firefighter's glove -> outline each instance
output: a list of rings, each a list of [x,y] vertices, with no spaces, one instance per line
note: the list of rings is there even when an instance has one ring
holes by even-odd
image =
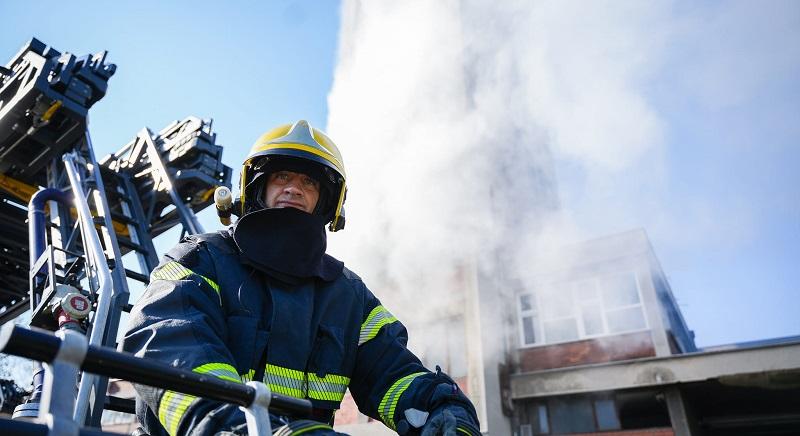
[[[448,377],[448,382],[438,384],[433,391],[431,398],[434,404],[438,403],[430,414],[422,429],[421,436],[462,436],[463,434],[480,436],[480,432],[477,426],[474,409],[460,391],[455,383]]]
[[[447,405],[439,408],[432,413],[422,429],[421,436],[461,436],[465,435],[478,436],[482,435],[476,427],[468,412],[457,405]]]
[[[403,415],[396,424],[398,434],[406,436],[419,435],[425,436],[454,435],[480,436],[479,424],[474,407],[452,379],[448,376],[437,366],[437,371],[424,379],[420,378],[422,384],[421,389],[417,389],[415,395],[408,404],[403,405],[401,410],[405,409]]]
[[[449,410],[446,409],[431,418],[423,428],[421,436],[457,436],[457,421],[454,415]]]

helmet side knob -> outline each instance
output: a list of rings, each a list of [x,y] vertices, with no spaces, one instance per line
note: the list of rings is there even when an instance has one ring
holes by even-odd
[[[218,216],[222,224],[227,226],[231,224],[231,216],[233,209],[232,193],[230,189],[224,186],[219,186],[214,193],[214,201]]]

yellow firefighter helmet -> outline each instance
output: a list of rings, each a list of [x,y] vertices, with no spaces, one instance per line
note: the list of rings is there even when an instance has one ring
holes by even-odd
[[[283,124],[261,135],[252,147],[243,164],[240,176],[240,216],[265,207],[263,200],[263,191],[267,176],[274,171],[288,170],[303,173],[316,179],[320,184],[320,197],[313,213],[323,216],[329,224],[329,230],[334,232],[343,229],[345,224],[344,204],[346,196],[346,175],[342,158],[338,148],[324,132],[312,127],[305,119],[292,124]]]

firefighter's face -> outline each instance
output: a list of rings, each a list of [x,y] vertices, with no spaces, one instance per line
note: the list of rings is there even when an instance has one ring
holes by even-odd
[[[319,198],[319,182],[312,178],[304,174],[290,171],[279,171],[270,174],[266,185],[264,201],[268,208],[277,208],[292,207],[311,213],[314,209]]]

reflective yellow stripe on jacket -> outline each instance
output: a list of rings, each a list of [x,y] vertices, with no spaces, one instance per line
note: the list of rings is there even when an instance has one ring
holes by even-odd
[[[271,391],[296,398],[309,398],[328,401],[341,402],[351,379],[340,375],[330,374],[320,377],[314,374],[270,364],[266,365],[263,382],[267,384]],[[256,373],[251,369],[247,374],[239,375],[243,381],[251,381]]]
[[[359,342],[359,346],[374,338],[383,326],[397,321],[397,318],[395,317],[381,305],[379,305],[372,310],[362,325],[360,331]]]
[[[394,421],[394,414],[399,400],[403,393],[411,384],[415,378],[426,373],[427,372],[416,372],[401,378],[392,385],[383,396],[378,408],[378,412],[381,419],[385,424],[393,430],[397,430]]]
[[[195,274],[203,279],[219,296],[220,292],[220,289],[218,284],[212,280],[206,277],[196,273],[180,264],[178,261],[171,261],[154,270],[151,274],[150,278],[151,282],[158,280],[181,280],[193,274]]]
[[[186,411],[194,402],[198,397],[191,395],[169,390],[164,392],[159,404],[158,417],[161,423],[170,435],[177,436],[180,422]],[[222,363],[208,363],[193,369],[194,372],[211,375],[228,381],[237,382],[241,382],[236,370],[233,366]]]
[[[309,398],[321,400],[341,402],[344,396],[346,390],[349,384],[350,379],[344,376],[329,374],[322,378],[313,373],[308,373],[308,394]]]
[[[340,375],[330,374],[320,377],[313,373],[308,373],[267,363],[265,372],[264,381],[273,392],[297,398],[308,398],[329,401],[341,402],[351,379]]]

